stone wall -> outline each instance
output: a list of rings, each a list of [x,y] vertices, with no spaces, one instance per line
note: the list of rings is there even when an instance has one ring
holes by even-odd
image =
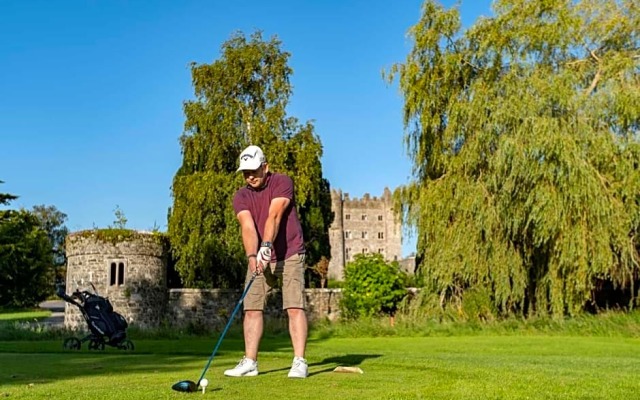
[[[209,289],[170,289],[166,315],[167,321],[171,326],[179,327],[196,326],[208,329],[219,329],[227,323],[242,293],[240,290]],[[328,319],[333,321],[340,316],[339,303],[342,296],[341,289],[306,289],[307,317],[309,321]],[[279,291],[274,291],[267,304],[265,311],[265,319],[285,319],[286,315],[282,308],[281,295]]]
[[[109,299],[115,311],[123,315],[130,325],[145,329],[163,326],[185,327],[194,326],[210,329],[223,327],[227,322],[242,293],[238,290],[210,289],[167,289],[167,246],[156,234],[124,230],[95,230],[76,232],[68,235],[66,241],[67,265],[66,292],[69,296],[76,288],[93,291],[90,285],[94,285],[98,294]],[[310,321],[329,319],[335,320],[340,316],[339,304],[342,294],[341,289],[306,289],[307,315]],[[78,307],[67,303],[65,313],[65,328],[87,330],[87,325]],[[264,316],[269,319],[286,319],[286,314],[282,309],[281,294],[276,290],[268,301]]]

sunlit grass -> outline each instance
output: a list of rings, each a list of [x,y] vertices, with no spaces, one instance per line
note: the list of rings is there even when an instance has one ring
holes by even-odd
[[[514,319],[487,322],[422,319],[397,316],[393,323],[387,318],[335,323],[316,323],[311,327],[307,356],[310,367],[310,378],[292,382],[286,376],[293,354],[284,321],[268,321],[261,347],[259,377],[236,379],[223,377],[223,370],[234,366],[243,353],[242,329],[239,318],[229,331],[207,374],[211,383],[206,398],[243,399],[322,399],[328,396],[340,399],[632,399],[640,392],[637,373],[640,369],[640,314],[608,312],[597,316],[587,315],[564,319]],[[197,380],[218,338],[219,332],[200,333],[187,329],[178,330],[168,327],[147,332],[133,328],[127,332],[137,348],[132,353],[108,347],[102,352],[89,351],[85,343],[80,351],[64,351],[62,344],[66,336],[83,334],[19,322],[35,318],[31,311],[17,318],[1,314],[0,327],[0,398],[19,399],[185,399],[186,394],[173,392],[169,387],[179,380]],[[348,374],[332,372],[339,365],[360,367],[365,374]]]
[[[291,360],[291,348],[286,338],[266,338],[260,356],[260,375],[254,378],[225,378],[222,371],[233,366],[242,355],[242,339],[234,335],[225,339],[206,376],[211,382],[205,398],[245,399],[411,399],[632,399],[640,390],[637,373],[640,362],[640,338],[553,336],[491,336],[336,338],[310,340],[307,355],[311,376],[305,380],[289,380],[286,376]],[[59,341],[0,342],[0,396],[12,399],[183,399],[190,395],[173,392],[169,387],[179,380],[197,380],[217,339],[215,335],[210,338],[186,340],[137,340],[135,352],[131,353],[110,349],[105,352],[63,351]],[[359,366],[364,374],[348,374],[332,372],[338,365]]]
[[[26,310],[14,311],[0,310],[0,321],[10,322],[15,321],[26,321],[41,320],[50,316],[52,311],[46,310]]]

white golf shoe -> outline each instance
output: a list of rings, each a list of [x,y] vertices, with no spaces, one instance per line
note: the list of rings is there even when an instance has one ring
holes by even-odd
[[[291,368],[288,374],[288,378],[306,378],[308,375],[308,366],[307,362],[304,358],[300,357],[294,357]]]
[[[257,361],[244,357],[243,357],[237,365],[233,369],[229,369],[224,372],[224,376],[234,377],[258,376],[258,365]]]

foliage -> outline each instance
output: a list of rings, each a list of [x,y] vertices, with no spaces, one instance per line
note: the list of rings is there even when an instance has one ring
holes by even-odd
[[[9,307],[25,307],[34,306],[46,298],[53,288],[53,261],[50,242],[45,231],[40,226],[40,221],[29,211],[1,210],[0,215],[0,306]]]
[[[345,278],[343,290],[343,297],[340,304],[344,317],[349,318],[367,317],[382,314],[394,315],[400,301],[405,297],[406,291],[404,284],[404,275],[400,270],[397,262],[389,263],[385,262],[382,255],[376,253],[368,255],[357,254],[354,260],[345,266]]]
[[[339,288],[343,288],[344,286],[344,281],[340,280],[338,280],[328,279],[326,287],[332,289]]]
[[[109,226],[109,228],[114,229],[126,229],[126,225],[128,221],[124,213],[117,204],[115,210],[114,208],[114,213],[115,219],[112,226]]]
[[[6,205],[10,203],[13,200],[17,199],[18,197],[14,195],[6,193],[0,193],[0,205]],[[0,180],[0,184],[4,183],[5,182]]]
[[[88,238],[94,238],[103,242],[115,244],[131,240],[134,238],[137,233],[136,231],[128,229],[110,228],[106,228],[102,229],[98,229],[86,230],[75,233],[74,235],[81,237]]]
[[[33,207],[32,211],[18,210],[0,210],[0,293],[0,306],[25,306],[34,305],[48,295],[52,293],[54,280],[64,279],[64,268],[66,261],[64,246],[64,241],[68,231],[64,223],[67,216],[52,206],[39,205]],[[9,194],[0,193],[0,204],[6,205],[19,197]]]
[[[104,228],[100,229],[94,229],[75,232],[72,237],[90,238],[107,243],[116,244],[127,241],[144,240],[151,238],[156,243],[168,248],[169,244],[167,235],[165,233],[157,232],[152,232],[151,234],[144,232],[140,232],[130,229],[108,228]]]
[[[484,288],[495,308],[504,314],[574,315],[593,303],[598,284],[604,281],[627,293],[629,301],[621,306],[633,306],[638,294],[640,209],[640,14],[637,1],[499,0],[494,3],[495,17],[481,19],[463,33],[458,12],[428,0],[424,4],[420,21],[409,31],[414,43],[405,63],[390,68],[389,81],[397,79],[404,98],[405,144],[414,164],[414,181],[396,192],[406,223],[416,227],[420,275],[432,282],[434,292],[446,302],[460,302],[468,288]]]
[[[39,221],[41,228],[46,232],[50,242],[53,254],[53,265],[55,272],[56,281],[64,281],[65,277],[66,254],[65,251],[65,239],[69,232],[67,227],[64,224],[67,218],[66,214],[60,211],[54,206],[37,205],[33,207],[32,212]]]
[[[424,304],[426,299],[417,299],[423,292],[419,292],[408,304],[418,306],[414,308],[401,304],[395,315],[396,323],[391,327],[387,316],[382,316],[345,320],[330,321],[325,319],[313,321],[310,325],[310,340],[319,341],[329,338],[421,337],[466,336],[484,335],[489,337],[510,335],[515,336],[554,336],[640,338],[640,312],[636,310],[632,312],[606,311],[596,315],[588,314],[558,319],[546,317],[533,317],[527,318],[513,317],[491,320],[472,320],[461,318],[456,314],[448,312],[439,307],[436,295],[435,307],[429,313],[424,313]],[[62,340],[66,337],[73,336],[75,332],[53,325],[47,324],[44,320],[51,315],[51,311],[26,309],[0,309],[0,341],[44,341],[54,339]],[[126,333],[137,344],[139,340],[193,340],[199,338],[210,341],[212,331],[208,330],[199,337],[189,326],[177,327],[166,321],[160,327],[151,329],[131,325]],[[265,324],[265,339],[276,338],[283,341],[289,340],[289,333],[286,319],[266,319]],[[242,323],[238,319],[229,329],[227,339],[242,344]],[[56,349],[62,350],[58,342]]]
[[[286,109],[292,90],[289,78],[293,70],[287,65],[289,54],[281,50],[281,42],[275,38],[265,42],[258,31],[248,39],[239,32],[222,45],[220,58],[210,64],[192,64],[191,68],[195,99],[184,103],[185,127],[181,140],[183,161],[174,178],[172,187],[173,205],[169,213],[168,232],[178,271],[185,285],[211,287],[236,287],[243,281],[247,266],[238,223],[232,207],[233,194],[245,183],[237,171],[237,158],[242,149],[250,144],[260,145],[267,156],[271,171],[287,174],[294,180],[296,200],[307,247],[307,264],[314,265],[321,257],[330,255],[328,228],[332,218],[329,185],[322,175],[321,163],[322,147],[311,123],[301,124],[295,118],[286,116]]]
[[[565,318],[537,317],[533,316],[529,318],[513,317],[492,320],[466,319],[459,314],[450,312],[439,307],[436,295],[435,307],[428,313],[424,313],[425,307],[417,307],[410,310],[401,306],[395,316],[395,324],[391,326],[387,318],[376,317],[353,320],[343,320],[339,322],[317,321],[312,324],[311,339],[381,337],[456,337],[483,335],[488,337],[503,336],[607,337],[630,338],[637,339],[640,335],[640,312],[617,312],[607,311],[597,314],[582,314],[578,316]]]
[[[326,285],[329,266],[329,260],[324,256],[320,257],[322,258],[310,269],[320,278],[320,287],[325,289]]]

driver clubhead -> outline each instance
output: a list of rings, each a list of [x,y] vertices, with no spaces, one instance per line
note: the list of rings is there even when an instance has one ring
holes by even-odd
[[[179,392],[193,392],[197,391],[197,385],[195,382],[187,380],[183,380],[176,383],[172,386],[172,389]]]

